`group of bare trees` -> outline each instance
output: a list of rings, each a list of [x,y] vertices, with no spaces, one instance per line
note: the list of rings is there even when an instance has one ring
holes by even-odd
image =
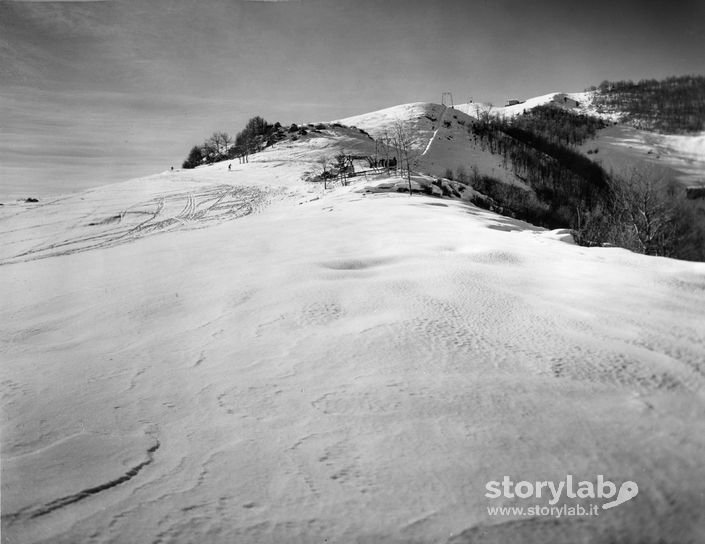
[[[540,225],[552,228],[568,226],[574,229],[576,241],[583,245],[610,245],[622,247],[644,254],[705,261],[705,215],[686,199],[683,188],[663,178],[654,167],[642,166],[625,172],[607,173],[597,164],[575,150],[571,145],[593,135],[601,126],[601,122],[567,112],[537,108],[512,121],[495,118],[478,110],[478,119],[470,128],[473,138],[492,152],[500,154],[517,175],[533,188],[535,197],[528,199],[507,192],[501,183],[485,178],[472,183],[473,188],[497,201],[506,212]]]
[[[576,233],[578,242],[587,245],[613,245],[648,255],[674,257],[691,260],[705,260],[705,218],[692,202],[685,198],[683,188],[674,182],[668,182],[653,166],[635,167],[623,174],[610,176],[608,197],[582,217]]]
[[[344,186],[346,184],[346,180],[354,174],[353,157],[342,151],[334,156],[332,161],[328,156],[323,156],[317,159],[322,171],[319,177],[324,183],[324,189],[327,189],[329,180],[336,178],[340,180]]]
[[[182,166],[184,168],[194,168],[204,163],[211,163],[226,159],[230,159],[246,155],[245,151],[241,149],[235,149],[235,140],[226,131],[216,131],[199,146],[194,146]]]
[[[552,143],[567,146],[578,146],[587,140],[594,138],[600,130],[608,126],[606,122],[600,118],[572,112],[551,104],[536,106],[525,113],[510,120],[499,121],[502,129],[506,132],[510,129],[515,131],[519,130],[528,133],[537,134]]]
[[[687,75],[686,76],[670,77],[662,80],[646,79],[637,82],[629,81],[603,81],[598,88],[593,87],[588,90],[600,90],[593,97],[593,104],[604,111],[618,111],[626,114],[627,122],[647,130],[655,130],[669,133],[696,132],[705,130],[705,76]]]
[[[206,142],[209,147],[216,153],[221,155],[225,155],[228,151],[233,142],[233,138],[226,132],[214,132],[210,138]]]
[[[412,192],[411,175],[411,166],[418,156],[412,146],[412,138],[410,129],[403,121],[397,120],[393,126],[393,141],[398,153],[398,158],[401,169],[401,175],[406,174],[409,194],[411,196]]]
[[[410,196],[412,192],[411,175],[413,166],[419,156],[419,154],[413,146],[412,132],[408,124],[401,120],[396,120],[390,130],[385,130],[381,137],[375,140],[375,156],[373,164],[385,168],[388,176],[393,168],[396,174],[406,178]]]
[[[475,118],[482,123],[488,123],[492,120],[493,116],[492,111],[494,107],[492,103],[474,103],[474,108]]]
[[[635,168],[618,178],[612,177],[610,184],[613,209],[612,220],[613,224],[612,233],[618,245],[646,254],[659,255],[667,255],[674,244],[675,224],[675,187],[669,187],[653,170],[649,171],[645,168]]]
[[[375,140],[375,157],[368,157],[370,167],[384,169],[389,176],[393,170],[398,175],[406,179],[410,196],[412,192],[411,174],[414,164],[419,155],[417,151],[413,146],[412,132],[404,121],[397,120],[390,129],[385,131],[380,137]],[[352,172],[352,157],[342,152],[331,159],[327,157],[321,157],[318,161],[321,171],[319,177],[324,183],[325,190],[329,179],[336,177],[345,182]]]
[[[248,120],[244,129],[233,138],[226,131],[216,131],[199,146],[194,146],[182,166],[186,168],[194,168],[202,164],[237,158],[242,162],[248,162],[250,154],[255,153],[283,138],[285,133],[280,123],[271,124],[258,115]]]

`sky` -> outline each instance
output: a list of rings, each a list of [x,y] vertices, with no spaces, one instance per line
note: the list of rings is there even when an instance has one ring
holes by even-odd
[[[404,103],[421,101],[440,102],[442,93],[450,91],[456,104],[471,99],[501,104],[509,98],[523,99],[556,91],[579,92],[604,80],[655,78],[687,74],[705,74],[705,0],[593,0],[577,2],[510,0],[179,0],[0,0],[0,197],[20,197],[69,192],[179,167],[193,145],[199,144],[216,130],[236,134],[255,114],[283,124],[332,120]]]

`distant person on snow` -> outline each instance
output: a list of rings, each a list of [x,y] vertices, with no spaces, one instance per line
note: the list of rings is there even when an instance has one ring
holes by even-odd
[[[231,162],[228,167],[229,172],[230,171],[232,166]]]

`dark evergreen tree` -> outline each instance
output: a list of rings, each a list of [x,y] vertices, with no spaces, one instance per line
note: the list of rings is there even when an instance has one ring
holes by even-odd
[[[193,146],[187,158],[183,163],[181,168],[190,169],[194,168],[202,163],[203,158],[202,154],[201,147],[197,146]]]

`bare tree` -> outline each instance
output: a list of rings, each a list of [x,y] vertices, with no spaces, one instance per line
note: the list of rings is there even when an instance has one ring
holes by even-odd
[[[245,136],[243,139],[243,143],[241,147],[242,149],[242,162],[245,163],[249,163],[249,157],[251,146],[250,140],[249,136]]]
[[[394,125],[394,134],[395,146],[398,150],[398,163],[401,175],[403,175],[405,169],[409,193],[410,197],[412,193],[411,176],[411,165],[415,158],[416,158],[412,148],[412,141],[411,132],[405,122],[401,120],[397,120]]]
[[[320,166],[322,171],[321,173],[321,177],[324,183],[324,190],[327,189],[327,185],[328,173],[327,169],[329,161],[326,156],[322,156],[317,161]]]
[[[493,104],[489,103],[484,104],[482,103],[475,103],[474,106],[475,113],[475,117],[479,120],[485,123],[489,122],[492,114]]]
[[[472,187],[475,188],[479,185],[480,177],[478,166],[474,163],[471,170],[471,175],[470,182]]]
[[[206,146],[215,153],[216,156],[222,156],[226,155],[233,141],[227,132],[219,131],[215,131],[206,142]]]
[[[346,155],[345,151],[341,151],[341,153],[335,156],[336,162],[336,167],[338,171],[338,176],[343,186],[347,185],[348,178],[354,176],[354,168],[351,155]]]
[[[387,131],[385,131],[383,137],[383,146],[385,154],[385,166],[387,175],[389,175],[390,168],[389,147],[390,143],[389,136]]]
[[[400,160],[392,160],[401,156],[400,154],[398,141],[396,137],[392,137],[390,141],[391,147],[394,152],[394,156],[389,165],[390,170],[393,165],[395,175],[399,175],[400,164]]]
[[[626,175],[613,177],[610,187],[614,202],[614,219],[616,224],[612,231],[615,238],[614,242],[623,247],[651,255],[667,255],[676,241],[675,236],[674,217],[676,208],[674,194],[669,195],[666,181],[651,167],[634,167]]]
[[[226,132],[220,132],[220,141],[222,148],[222,154],[227,154],[229,150],[233,143],[233,138]]]

